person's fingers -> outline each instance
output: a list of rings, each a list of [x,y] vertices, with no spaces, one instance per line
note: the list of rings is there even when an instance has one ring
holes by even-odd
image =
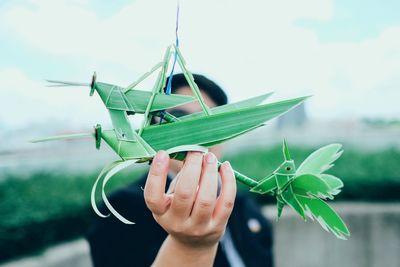
[[[222,185],[221,186],[221,192],[217,200],[216,206],[214,212],[213,217],[217,224],[226,224],[227,220],[228,220],[233,208],[235,200],[236,194],[236,182],[234,174],[229,162],[224,162],[220,168],[220,173]]]
[[[164,151],[160,151],[155,156],[151,165],[149,173],[147,178],[145,187],[144,191],[144,195],[145,201],[148,207],[154,214],[159,215],[165,213],[168,207],[170,200],[165,194],[166,181],[168,172],[169,160],[168,154]]]
[[[177,181],[177,177],[173,179],[170,184],[167,190],[166,194],[173,194],[175,190],[175,186]]]
[[[184,217],[188,217],[190,214],[196,194],[200,177],[202,164],[203,154],[199,152],[189,152],[186,158],[183,166],[181,170],[178,175],[170,210],[175,216]]]
[[[218,173],[217,160],[214,154],[208,152],[204,157],[201,177],[199,187],[196,198],[191,215],[191,217],[196,224],[202,224],[207,222],[211,219],[215,206],[217,194],[218,180]]]

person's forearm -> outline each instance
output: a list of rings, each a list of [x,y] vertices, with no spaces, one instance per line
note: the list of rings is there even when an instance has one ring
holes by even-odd
[[[170,236],[168,236],[163,243],[154,262],[152,266],[157,267],[183,266],[188,267],[194,266],[199,267],[199,266],[203,267],[212,266],[214,261],[217,249],[218,243],[212,246],[208,247],[198,247],[194,248],[181,243]]]

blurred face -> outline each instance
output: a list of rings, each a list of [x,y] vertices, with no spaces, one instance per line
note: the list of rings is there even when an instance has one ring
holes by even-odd
[[[180,113],[177,111],[182,111],[182,113],[191,114],[189,113],[194,113],[202,111],[201,107],[197,101],[196,101],[168,110],[171,112],[176,111],[176,113]],[[170,170],[176,173],[180,170],[183,164],[181,161],[171,160],[170,166]],[[193,93],[190,87],[186,86],[187,87],[182,87],[175,91],[175,94],[179,94],[192,96],[194,94]],[[212,107],[210,108],[215,107],[217,106],[215,102],[204,92],[200,90],[203,98],[207,106]],[[223,148],[221,145],[217,145],[210,148],[209,149],[210,152],[214,153],[217,158],[220,158],[222,155]]]

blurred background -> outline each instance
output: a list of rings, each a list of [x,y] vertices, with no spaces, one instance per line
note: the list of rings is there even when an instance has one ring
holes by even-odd
[[[348,241],[339,241],[315,223],[302,221],[287,208],[280,222],[276,222],[275,206],[267,199],[257,199],[265,204],[265,214],[275,225],[275,257],[277,266],[400,266],[400,80],[400,2],[395,0],[380,1],[376,0],[230,1],[182,1],[180,5],[179,36],[181,49],[191,71],[203,74],[218,82],[227,92],[231,102],[274,91],[273,100],[306,95],[314,95],[306,103],[262,128],[228,143],[225,159],[230,160],[235,169],[254,177],[264,177],[281,162],[280,141],[287,138],[295,160],[300,162],[317,147],[334,142],[343,143],[345,152],[330,172],[344,180],[345,187],[333,205],[346,221],[352,234]],[[134,1],[54,0],[0,1],[0,191],[0,266],[90,266],[88,247],[83,237],[95,215],[90,206],[90,191],[96,177],[103,166],[117,158],[105,144],[98,152],[92,139],[34,144],[27,140],[43,136],[92,131],[94,125],[100,122],[106,129],[110,124],[107,112],[97,96],[89,98],[89,88],[47,88],[45,78],[89,83],[93,72],[97,70],[98,80],[126,86],[161,60],[166,47],[174,41],[176,1],[138,0]],[[134,180],[148,167],[144,164],[135,166],[115,177],[107,188],[109,192]],[[149,90],[155,77],[151,77],[140,89]]]

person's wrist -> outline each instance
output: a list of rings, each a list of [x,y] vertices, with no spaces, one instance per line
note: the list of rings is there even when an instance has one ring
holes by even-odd
[[[164,241],[154,262],[152,266],[212,266],[217,250],[218,242],[214,244],[207,246],[193,246],[186,242],[182,242],[181,240],[177,239],[170,235],[169,234]]]
[[[192,240],[186,240],[175,237],[169,234],[168,238],[170,243],[174,246],[181,250],[187,251],[189,253],[193,252],[197,254],[197,253],[201,253],[208,252],[216,250],[216,249],[218,245],[218,241],[202,242],[196,242]]]

